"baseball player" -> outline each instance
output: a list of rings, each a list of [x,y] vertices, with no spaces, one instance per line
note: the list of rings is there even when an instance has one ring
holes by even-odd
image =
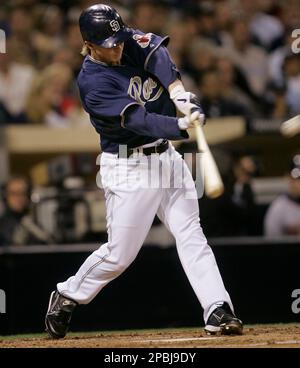
[[[184,89],[177,69],[167,52],[168,37],[162,38],[154,34],[128,28],[123,22],[119,14],[110,6],[100,4],[84,9],[79,20],[80,28],[84,43],[83,53],[86,55],[78,78],[78,83],[83,106],[90,116],[92,124],[101,137],[102,152],[100,166],[101,179],[106,198],[108,241],[88,257],[76,274],[65,281],[57,284],[57,289],[51,293],[46,319],[46,329],[52,338],[63,338],[67,332],[73,310],[77,305],[89,303],[109,282],[121,274],[135,259],[144,241],[156,214],[175,237],[179,258],[192,287],[204,311],[205,331],[209,334],[242,334],[243,324],[234,314],[232,302],[225,288],[212,251],[207,242],[200,225],[196,189],[189,169],[169,141],[189,138],[186,129],[203,120],[204,115],[194,95]],[[145,170],[151,176],[156,174],[157,166],[149,163],[154,154],[162,168],[167,167],[170,176],[175,176],[183,168],[183,182],[181,186],[161,186],[146,187],[137,181],[137,170]],[[176,118],[176,110],[184,116]]]

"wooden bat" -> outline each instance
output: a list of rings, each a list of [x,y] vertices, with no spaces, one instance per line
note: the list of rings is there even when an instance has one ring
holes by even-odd
[[[197,144],[199,152],[203,155],[201,159],[201,162],[203,166],[204,180],[204,186],[205,194],[210,198],[216,198],[220,196],[224,191],[224,185],[219,171],[206,140],[205,136],[203,131],[201,122],[195,124],[195,131]]]
[[[287,137],[292,137],[300,133],[300,115],[298,115],[286,121],[281,124],[280,130],[282,134],[283,135]]]

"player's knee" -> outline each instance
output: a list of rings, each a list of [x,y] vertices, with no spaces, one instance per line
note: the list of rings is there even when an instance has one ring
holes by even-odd
[[[133,259],[124,259],[120,261],[117,264],[117,268],[120,273],[121,273],[126,270],[133,261]]]
[[[109,271],[110,277],[115,278],[122,274],[127,268],[128,268],[129,264],[121,263],[116,263],[113,268]]]
[[[119,275],[125,271],[129,265],[130,264],[126,264],[123,263],[119,264],[118,263],[116,271],[118,275]]]
[[[133,259],[128,259],[130,258],[126,257],[121,259],[119,258],[117,258],[113,260],[112,259],[110,263],[113,265],[112,271],[116,274],[116,276],[120,274],[127,269],[130,264],[132,263]]]
[[[173,229],[172,228],[172,233],[177,242],[184,243],[189,242],[193,239],[198,239],[205,240],[205,236],[201,227],[201,226],[198,221],[192,221],[194,222],[184,223],[181,225],[183,226],[179,226]]]

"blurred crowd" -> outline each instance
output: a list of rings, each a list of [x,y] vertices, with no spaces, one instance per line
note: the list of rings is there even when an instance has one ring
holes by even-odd
[[[292,53],[291,44],[295,40],[292,36],[292,31],[300,26],[300,9],[298,0],[218,0],[212,1],[146,0],[125,0],[105,2],[116,7],[129,26],[162,35],[168,34],[171,38],[169,49],[174,61],[180,69],[187,90],[193,91],[200,97],[204,109],[208,117],[240,115],[247,119],[256,118],[267,118],[282,119],[300,113],[300,54]],[[7,53],[0,55],[0,124],[19,123],[33,123],[54,126],[64,126],[74,124],[87,124],[89,120],[81,106],[76,85],[76,77],[82,62],[81,50],[82,41],[78,26],[78,20],[81,10],[100,1],[82,0],[73,1],[59,0],[12,0],[0,6],[0,29],[5,30],[7,37]]]

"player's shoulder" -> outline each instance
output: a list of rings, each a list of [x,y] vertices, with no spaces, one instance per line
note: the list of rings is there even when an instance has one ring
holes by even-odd
[[[108,65],[103,62],[94,59],[89,55],[87,55],[84,60],[80,71],[77,79],[79,80],[81,79],[87,81],[92,81],[90,82],[97,80],[98,82],[106,79],[110,79],[111,75],[115,74],[114,73],[114,69],[113,68],[109,68],[106,66]]]
[[[108,68],[103,65],[91,61],[87,56],[83,63],[83,65],[77,77],[77,82],[80,92],[85,95],[93,90],[104,91],[118,89],[121,83],[118,79],[116,74],[112,68]]]

